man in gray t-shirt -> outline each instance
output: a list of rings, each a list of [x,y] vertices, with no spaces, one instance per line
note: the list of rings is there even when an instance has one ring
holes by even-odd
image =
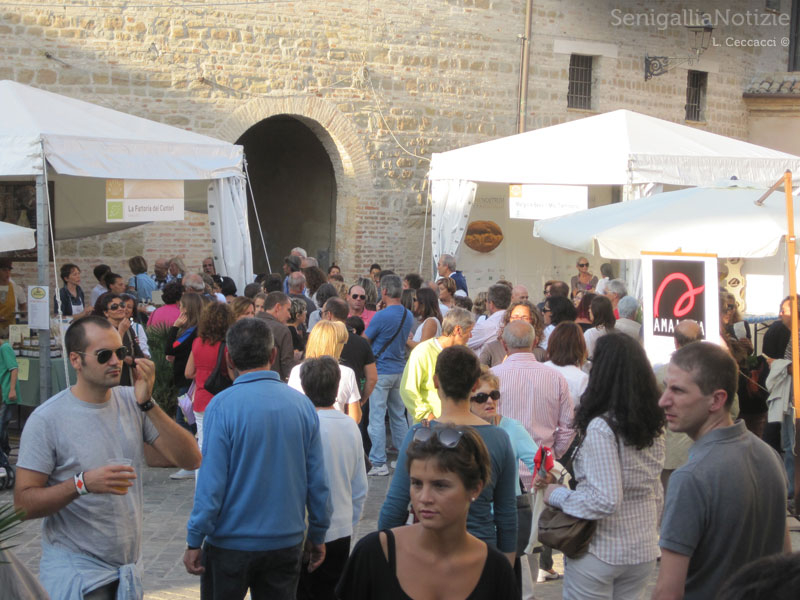
[[[185,469],[198,468],[201,458],[196,442],[151,400],[155,371],[153,362],[136,358],[134,387],[119,387],[119,380],[125,350],[118,332],[103,317],[87,317],[74,322],[66,333],[66,346],[70,361],[77,374],[77,384],[55,395],[33,412],[22,432],[14,504],[25,512],[25,518],[44,517],[42,563],[39,577],[52,599],[82,597],[90,592],[113,594],[122,577],[142,570],[131,568],[141,557],[142,515],[142,482],[138,476],[144,466],[143,443],[148,443],[166,457]],[[127,584],[142,586],[135,575]]]
[[[787,484],[781,462],[774,450],[747,430],[742,420],[733,423],[730,412],[738,379],[738,368],[730,355],[717,345],[706,342],[688,344],[674,353],[667,369],[666,388],[658,403],[665,411],[669,431],[686,433],[694,442],[690,450],[688,462],[673,473],[669,482],[662,521],[660,542],[662,559],[653,599],[681,598],[703,600],[714,597],[724,582],[746,564],[765,556],[791,550],[786,523],[785,503]]]

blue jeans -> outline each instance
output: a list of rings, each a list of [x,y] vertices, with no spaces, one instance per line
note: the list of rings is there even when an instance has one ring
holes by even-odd
[[[793,498],[794,486],[794,465],[795,423],[795,417],[793,409],[790,414],[784,414],[781,426],[781,442],[782,446],[784,463],[787,474],[789,485],[788,483],[789,498]]]
[[[385,417],[388,408],[391,434],[395,448],[399,449],[409,428],[409,424],[405,415],[405,407],[399,392],[399,387],[402,376],[402,372],[395,374],[379,374],[377,383],[369,399],[370,408],[368,432],[372,445],[369,455],[370,462],[375,466],[386,464],[386,438]]]

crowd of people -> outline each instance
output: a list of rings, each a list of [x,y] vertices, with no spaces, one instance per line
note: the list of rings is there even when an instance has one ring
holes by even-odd
[[[14,502],[28,519],[44,517],[40,582],[53,599],[142,597],[142,470],[146,463],[178,466],[172,479],[195,479],[193,509],[187,525],[185,569],[198,576],[203,599],[266,598],[532,598],[536,584],[564,577],[563,598],[641,598],[660,559],[654,599],[736,597],[732,581],[751,568],[769,569],[791,551],[785,517],[793,483],[791,400],[786,391],[791,303],[783,301],[780,319],[767,331],[761,360],[753,356],[752,334],[729,295],[721,294],[720,346],[702,340],[712,337],[695,321],[682,321],[675,330],[675,351],[669,363],[652,367],[642,346],[641,306],[606,264],[596,278],[581,256],[572,281],[546,281],[538,305],[523,284],[500,280],[473,298],[453,256],[440,255],[435,280],[371,266],[368,274],[347,284],[336,264],[325,271],[299,247],[283,262],[283,274],[263,274],[239,293],[232,279],[217,275],[213,259],[204,259],[201,273],[188,273],[181,258],[157,260],[152,275],[143,256],[130,258],[128,280],[101,264],[92,271],[98,282],[86,301],[78,265],[64,264],[55,313],[73,318],[64,343],[78,382],[36,409],[22,430]],[[530,499],[597,524],[586,553],[566,559],[563,575],[554,568],[552,549],[531,538]],[[152,398],[155,372],[147,337],[160,327],[178,408],[168,416]],[[375,532],[350,545],[364,508],[369,478],[392,477]],[[789,598],[798,588],[798,554],[782,578],[762,598]],[[17,373],[1,347],[3,400],[14,402]],[[566,486],[545,467],[547,455],[573,478]],[[7,447],[6,411],[0,417],[0,443]],[[715,596],[726,584],[731,596]]]

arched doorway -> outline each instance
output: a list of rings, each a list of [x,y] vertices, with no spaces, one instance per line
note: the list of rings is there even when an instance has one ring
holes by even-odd
[[[315,133],[299,119],[284,114],[267,118],[250,127],[235,143],[243,145],[255,203],[249,202],[249,218],[254,269],[256,273],[267,272],[267,264],[258,227],[260,221],[273,273],[281,273],[282,260],[294,246],[304,247],[310,256],[316,257],[324,271],[334,259],[337,189],[334,168],[327,151]],[[258,221],[255,217],[253,203],[258,211]]]

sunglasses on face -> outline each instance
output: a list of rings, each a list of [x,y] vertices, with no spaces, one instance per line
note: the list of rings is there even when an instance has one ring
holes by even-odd
[[[490,393],[480,392],[471,397],[471,401],[475,402],[479,404],[483,404],[488,401],[489,398],[496,401],[500,399],[500,390],[492,390]]]
[[[589,265],[589,263],[578,263],[578,267],[588,267]]]
[[[108,362],[114,354],[116,355],[119,360],[123,360],[128,354],[128,349],[124,345],[114,350],[108,349],[102,349],[98,350],[93,353],[96,357],[99,364],[104,364]],[[86,355],[89,353],[83,352],[79,352],[75,352],[82,355]]]
[[[352,294],[351,297],[355,300],[366,300],[366,295]]]
[[[548,307],[544,307],[542,310],[543,313],[547,313],[552,312],[550,308]]]
[[[108,306],[108,310],[114,311],[115,310],[122,309],[126,308],[124,304],[113,303]]]
[[[455,429],[436,429],[428,427],[420,427],[414,432],[413,441],[424,443],[435,437],[436,437],[441,445],[447,448],[456,448],[463,435],[463,431]]]

